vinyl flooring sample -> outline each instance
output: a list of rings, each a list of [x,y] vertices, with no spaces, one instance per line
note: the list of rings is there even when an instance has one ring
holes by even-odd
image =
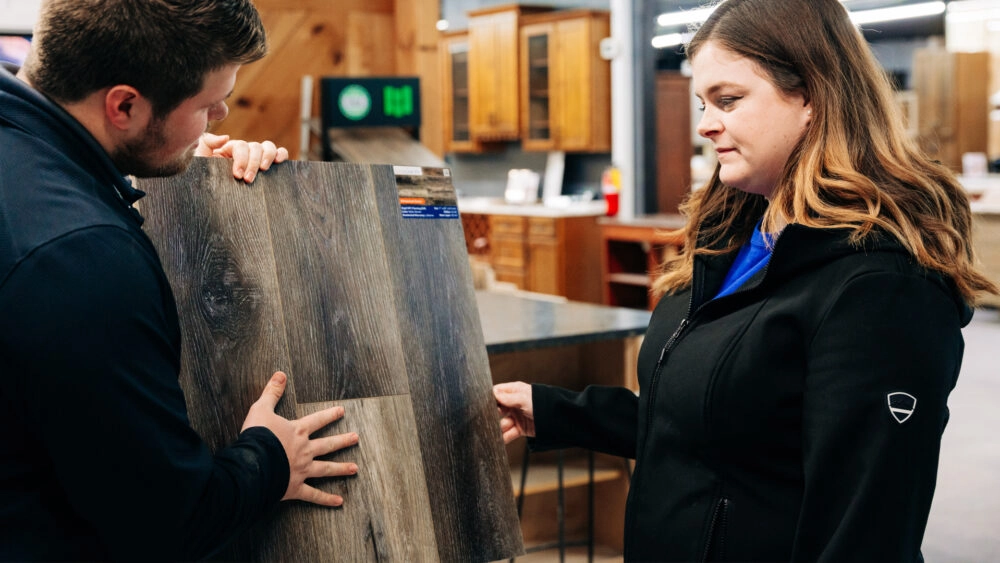
[[[146,226],[173,287],[182,324],[183,349],[181,383],[186,393],[192,425],[215,448],[235,439],[247,411],[274,370],[287,371],[290,383],[278,411],[290,419],[336,404],[344,405],[347,415],[324,433],[358,432],[359,446],[334,454],[331,458],[359,464],[358,476],[318,480],[316,486],[345,496],[345,506],[337,509],[285,502],[275,517],[246,536],[230,554],[233,558],[275,561],[493,561],[524,552],[491,389],[491,381],[456,200],[447,170],[362,164],[286,162],[261,175],[251,186],[232,178],[229,160],[197,158],[185,175],[137,182],[149,195],[140,203]]]

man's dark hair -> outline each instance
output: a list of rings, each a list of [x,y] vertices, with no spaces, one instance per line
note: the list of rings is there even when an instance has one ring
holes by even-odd
[[[201,90],[206,74],[230,64],[245,64],[261,59],[267,51],[265,30],[252,0],[48,0],[44,3],[25,69],[29,80],[35,88],[62,104],[76,102],[101,89],[121,84],[132,86],[150,101],[155,115],[161,117]]]

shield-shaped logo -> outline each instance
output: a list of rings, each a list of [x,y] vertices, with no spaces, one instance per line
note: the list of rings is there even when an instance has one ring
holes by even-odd
[[[902,392],[895,392],[887,394],[888,406],[890,413],[897,422],[901,424],[910,418],[915,409],[917,399],[908,393]]]

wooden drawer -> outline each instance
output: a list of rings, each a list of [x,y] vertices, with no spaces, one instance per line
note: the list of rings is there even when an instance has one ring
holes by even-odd
[[[493,235],[523,235],[525,231],[525,218],[518,216],[490,215],[490,228]]]
[[[493,266],[498,267],[523,268],[525,264],[525,246],[523,240],[516,238],[513,239],[500,237],[494,237],[492,242],[493,258]]]
[[[546,218],[532,217],[528,219],[528,231],[529,237],[534,238],[542,237],[549,238],[555,238],[557,233],[556,224],[556,220],[551,218]]]

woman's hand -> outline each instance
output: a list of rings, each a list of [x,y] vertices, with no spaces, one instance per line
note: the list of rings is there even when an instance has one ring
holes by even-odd
[[[344,416],[344,407],[337,406],[290,421],[276,414],[274,410],[286,387],[287,377],[283,372],[275,372],[259,400],[252,405],[243,426],[243,431],[249,427],[262,426],[268,428],[276,435],[284,448],[289,464],[290,474],[288,487],[282,500],[296,499],[327,506],[339,506],[344,503],[341,496],[324,492],[305,483],[305,479],[321,477],[348,476],[356,474],[358,470],[357,464],[319,461],[314,458],[340,450],[358,443],[358,435],[354,433],[311,439],[310,435]]]
[[[493,392],[496,399],[501,417],[500,424],[504,442],[509,443],[522,436],[535,437],[535,428],[533,414],[531,385],[522,382],[500,383],[493,387]]]
[[[231,140],[228,135],[216,135],[209,133],[204,133],[200,139],[194,155],[208,157],[213,156],[233,158],[233,176],[248,183],[252,183],[258,172],[266,170],[274,163],[279,163],[288,159],[290,153],[283,147],[277,147],[272,141],[250,142],[239,140]]]

